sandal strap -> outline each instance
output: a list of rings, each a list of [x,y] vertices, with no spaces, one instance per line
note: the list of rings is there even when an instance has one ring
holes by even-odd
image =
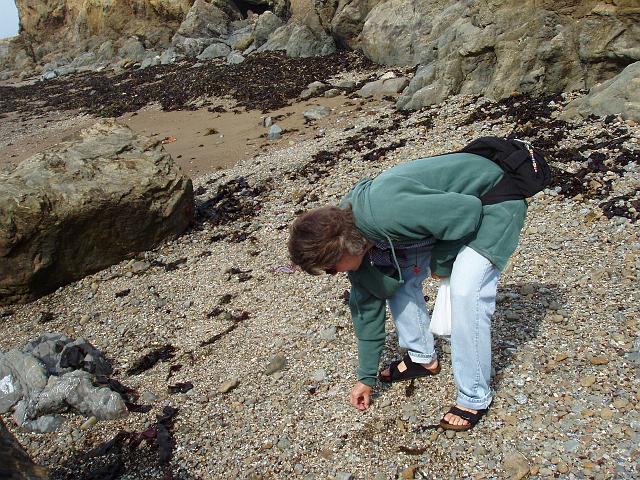
[[[460,409],[456,406],[453,406],[446,412],[455,415],[467,421],[471,424],[477,423],[480,418],[486,413],[487,409],[483,409],[479,410],[475,413]]]

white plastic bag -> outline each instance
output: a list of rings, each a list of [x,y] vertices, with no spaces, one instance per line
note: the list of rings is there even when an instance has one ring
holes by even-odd
[[[450,288],[449,277],[441,280],[436,299],[433,313],[431,318],[430,327],[430,331],[434,334],[440,336],[451,336],[451,311]]]

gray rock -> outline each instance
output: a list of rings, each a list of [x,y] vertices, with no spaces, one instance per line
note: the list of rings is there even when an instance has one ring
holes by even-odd
[[[347,472],[337,472],[334,477],[335,480],[354,480],[355,478],[356,477],[352,474]]]
[[[171,47],[164,51],[160,56],[160,63],[163,65],[174,63],[180,59],[183,56],[177,52],[176,52],[175,48]]]
[[[49,70],[50,71],[45,71],[41,74],[40,78],[43,80],[50,80],[57,77],[57,73],[55,71]]]
[[[327,374],[325,370],[323,369],[319,369],[315,370],[312,376],[312,380],[316,382],[324,382],[327,378]]]
[[[113,370],[108,360],[96,349],[82,337],[73,341],[63,334],[55,333],[46,333],[27,343],[22,352],[35,356],[46,366],[47,373],[57,375],[70,372],[74,369],[80,369],[99,375],[110,375]]]
[[[286,357],[282,354],[276,354],[270,361],[265,368],[265,374],[271,375],[285,368],[286,364]]]
[[[409,80],[405,78],[390,78],[388,79],[382,79],[367,83],[361,89],[356,92],[360,97],[379,97],[387,95],[395,95],[403,91],[409,83]]]
[[[93,52],[84,52],[73,60],[71,64],[73,67],[78,68],[87,67],[93,65],[97,60],[97,55]]]
[[[324,83],[319,81],[315,81],[308,85],[306,89],[301,92],[300,97],[302,99],[307,99],[315,96],[323,89],[327,87]]]
[[[223,43],[213,43],[204,49],[197,57],[200,60],[204,60],[216,58],[225,57],[231,52],[231,48],[227,45]]]
[[[36,409],[33,416],[37,417],[54,413],[62,413],[70,407],[87,416],[94,416],[100,420],[110,420],[122,417],[127,414],[127,408],[120,394],[105,387],[95,387],[92,382],[93,376],[87,372],[80,370],[76,370],[58,377],[54,375],[50,376],[45,388],[38,397]]]
[[[138,62],[142,61],[145,55],[145,49],[142,43],[135,37],[131,37],[124,42],[122,46],[118,50],[118,57],[134,62]]]
[[[620,63],[627,64],[640,60],[640,50],[637,46],[638,29],[624,12],[624,7],[614,8],[605,16],[594,15],[585,22],[577,4],[562,12],[550,4],[545,8],[537,8],[533,3],[503,2],[498,8],[488,1],[470,2],[455,2],[444,8],[437,2],[397,0],[379,3],[370,13],[362,30],[362,48],[365,54],[377,63],[412,65],[420,64],[421,68],[397,103],[399,108],[412,109],[437,104],[454,94],[482,94],[493,99],[509,97],[514,91],[534,95],[589,87],[612,76],[612,72],[620,72]],[[518,31],[528,31],[526,44],[517,41]]]
[[[335,87],[342,89],[351,89],[355,87],[356,86],[356,82],[352,80],[341,80],[334,82],[331,84]]]
[[[319,334],[320,338],[329,342],[331,342],[335,340],[336,339],[337,329],[335,326],[331,326],[327,328],[322,330],[321,330]]]
[[[175,46],[179,38],[206,38],[226,36],[229,32],[229,25],[232,20],[238,20],[242,19],[242,15],[233,2],[213,2],[209,3],[204,0],[196,0],[191,7],[180,25],[172,42]]]
[[[276,30],[281,27],[284,23],[280,18],[270,11],[266,11],[258,17],[256,22],[253,35],[254,35],[254,41],[257,47],[259,47],[266,43],[269,36]]]
[[[250,24],[243,27],[232,31],[232,32],[228,37],[223,40],[228,45],[234,50],[245,50],[253,41],[253,28]]]
[[[177,52],[187,57],[197,57],[210,45],[216,42],[216,40],[209,38],[199,38],[185,37],[177,34],[173,36],[172,42],[173,46]]]
[[[592,114],[600,116],[619,115],[624,119],[640,121],[640,75],[640,60],[626,67],[623,71],[613,78],[591,88],[588,94],[570,102],[560,116],[563,121],[586,117]]]
[[[64,422],[64,417],[60,415],[44,415],[32,420],[24,420],[20,426],[29,431],[37,433],[49,433],[57,431]]]
[[[339,2],[335,13],[330,23],[332,35],[337,44],[342,47],[347,47],[354,50],[360,49],[361,45],[361,34],[365,22],[373,8],[380,2],[368,0],[354,0],[347,2]]]
[[[137,261],[133,263],[131,267],[131,271],[135,274],[140,274],[146,272],[150,267],[150,263],[146,261]]]
[[[333,88],[324,92],[324,97],[329,98],[333,98],[338,96],[342,94],[342,91],[339,89]]]
[[[147,68],[161,64],[161,55],[160,55],[155,52],[148,52],[145,57],[142,61],[140,67],[142,69]]]
[[[306,25],[300,24],[293,21],[284,25],[273,32],[266,43],[259,47],[257,51],[285,50],[287,55],[291,57],[307,57],[328,55],[335,52],[335,45],[332,38],[324,32],[315,32]]]
[[[112,60],[115,55],[115,50],[114,45],[112,40],[108,40],[101,44],[97,52],[97,61],[108,61]]]
[[[315,106],[311,108],[304,111],[303,115],[306,120],[318,120],[327,116],[331,113],[331,109],[329,107],[321,106]]]
[[[282,137],[282,128],[275,124],[270,126],[268,133],[268,140],[276,140]]]
[[[234,51],[232,51],[227,55],[226,62],[228,64],[239,64],[243,62],[244,62],[245,58],[243,55],[238,52]]]
[[[12,171],[0,174],[3,187],[0,191],[0,270],[6,272],[0,278],[0,304],[29,301],[88,274],[120,261],[136,252],[150,249],[165,239],[180,234],[191,220],[194,208],[192,183],[177,167],[158,141],[138,136],[128,128],[109,119],[82,131],[74,138],[55,146],[22,162]]]

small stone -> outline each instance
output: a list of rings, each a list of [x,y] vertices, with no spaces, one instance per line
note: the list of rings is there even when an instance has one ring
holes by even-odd
[[[148,262],[144,261],[137,261],[133,263],[131,267],[131,271],[136,274],[140,274],[145,272],[146,271],[150,268],[150,264]]]
[[[342,93],[341,90],[333,88],[326,91],[325,90],[324,97],[329,98],[333,98],[338,96]]]
[[[88,430],[98,422],[98,420],[95,416],[91,416],[82,424],[80,428],[83,430]]]
[[[334,478],[336,479],[334,480],[354,480],[355,478],[355,476],[353,474],[345,472],[337,472]]]
[[[505,454],[502,464],[502,467],[507,474],[509,479],[514,480],[519,480],[526,477],[531,472],[527,458],[518,451]]]
[[[601,356],[594,356],[596,357],[591,357],[590,361],[592,365],[605,365],[609,363],[609,361],[607,357]]]
[[[596,376],[590,375],[588,376],[582,377],[580,380],[580,384],[584,387],[589,387],[595,384],[596,380]]]
[[[417,468],[418,468],[417,465],[412,465],[400,473],[400,478],[403,479],[414,479]]]
[[[611,409],[607,408],[603,408],[600,412],[600,417],[605,420],[609,420],[613,419],[614,415],[614,413]]]
[[[312,379],[317,382],[323,382],[326,380],[327,376],[326,371],[323,369],[317,369],[313,374]]]
[[[336,338],[337,330],[335,326],[332,326],[327,328],[320,331],[320,338],[329,342],[333,342]]]
[[[528,398],[526,395],[522,394],[518,394],[514,396],[514,399],[518,404],[523,405],[527,403],[528,402]]]
[[[238,386],[240,382],[239,380],[234,378],[226,381],[222,383],[218,389],[220,393],[225,394],[229,392]]]
[[[331,109],[327,107],[321,106],[316,106],[311,108],[304,111],[303,115],[306,120],[317,120],[323,118],[327,116],[331,113]]]
[[[569,467],[568,465],[564,463],[560,463],[557,467],[557,471],[562,474],[565,474],[569,472]]]
[[[285,368],[286,364],[286,357],[282,354],[276,354],[265,367],[265,374],[271,375]]]
[[[525,295],[530,295],[535,293],[536,291],[536,287],[533,285],[529,284],[525,284],[522,288],[522,294]]]
[[[282,132],[283,132],[282,128],[275,124],[273,124],[269,129],[267,138],[269,139],[267,140],[276,140],[282,137]]]
[[[613,406],[617,409],[623,409],[629,405],[629,401],[625,398],[619,397],[613,400]]]
[[[453,430],[449,430],[449,429],[445,431],[445,434],[448,439],[451,439],[455,437],[456,432]]]
[[[513,311],[507,311],[505,314],[505,319],[508,321],[519,321],[520,319],[520,315],[517,313]]]

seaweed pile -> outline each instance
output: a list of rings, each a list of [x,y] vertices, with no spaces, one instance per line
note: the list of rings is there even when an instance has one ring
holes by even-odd
[[[39,114],[52,110],[73,110],[105,117],[119,116],[127,112],[134,112],[151,103],[159,103],[164,110],[176,110],[195,109],[197,100],[209,97],[231,97],[241,107],[265,112],[281,108],[297,97],[313,81],[325,81],[340,72],[369,69],[372,65],[363,55],[352,52],[340,52],[329,56],[306,58],[289,58],[282,52],[266,52],[250,56],[242,63],[235,65],[222,64],[216,61],[199,62],[188,60],[175,64],[159,65],[143,69],[132,69],[116,75],[105,72],[86,72],[17,87],[0,86],[0,114],[16,111],[25,114]],[[201,107],[211,106],[212,111],[219,111],[219,107],[205,101],[196,106]]]

